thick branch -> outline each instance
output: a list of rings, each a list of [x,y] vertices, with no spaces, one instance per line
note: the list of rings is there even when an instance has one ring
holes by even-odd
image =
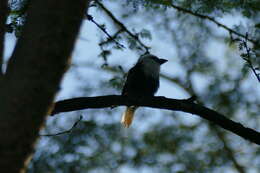
[[[53,101],[55,95],[58,90],[62,77],[68,66],[71,54],[84,14],[88,1],[86,0],[69,1],[57,0],[35,0],[29,2],[29,6],[25,25],[24,25],[21,37],[18,40],[13,53],[8,63],[7,69],[2,84],[0,88],[0,164],[1,172],[16,173],[20,173],[25,172],[26,164],[34,150],[34,145],[39,135],[39,131],[43,124],[49,108]]]
[[[183,100],[171,99],[163,97],[159,97],[145,98],[142,99],[138,98],[130,98],[122,96],[116,95],[107,95],[109,96],[85,97],[76,98],[60,101],[56,103],[52,112],[52,115],[62,112],[66,112],[85,109],[92,108],[102,108],[114,106],[130,105],[143,106],[155,108],[171,110],[176,111],[181,111],[197,115],[203,118],[212,122],[217,125],[242,137],[256,144],[260,145],[260,133],[252,129],[244,127],[242,124],[230,120],[216,111],[209,109],[205,107],[189,101],[190,100]]]

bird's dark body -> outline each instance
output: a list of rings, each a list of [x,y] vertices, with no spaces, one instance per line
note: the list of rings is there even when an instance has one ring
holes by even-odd
[[[140,64],[137,63],[134,67],[129,70],[127,77],[127,79],[122,92],[122,95],[138,97],[147,97],[152,96],[155,94],[159,87],[159,76],[154,76],[145,74],[143,66],[143,64],[139,63]]]
[[[143,97],[152,97],[158,89],[159,87],[159,80],[160,66],[166,62],[168,61],[164,59],[159,59],[159,58],[155,56],[150,54],[146,54],[141,57],[140,58],[135,66],[130,69],[127,76],[127,80],[126,81],[123,89],[122,94],[123,95],[131,97],[138,97],[136,98]],[[133,120],[135,111],[137,110],[138,106],[128,106],[122,116],[121,122],[123,126],[128,128],[131,124]]]

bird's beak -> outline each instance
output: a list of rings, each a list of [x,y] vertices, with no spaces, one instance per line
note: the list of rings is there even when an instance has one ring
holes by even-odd
[[[169,60],[163,59],[159,59],[159,61],[160,65],[161,65],[167,62]]]

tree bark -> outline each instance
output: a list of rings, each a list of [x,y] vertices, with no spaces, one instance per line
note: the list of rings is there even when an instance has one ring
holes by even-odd
[[[28,161],[33,152],[34,145],[39,135],[39,131],[43,124],[48,111],[53,102],[54,97],[59,88],[62,77],[68,66],[70,57],[85,11],[88,8],[89,0],[79,0],[75,1],[67,0],[35,0],[30,2],[26,22],[21,35],[17,43],[13,53],[9,61],[7,69],[3,79],[3,83],[0,87],[0,165],[1,173],[17,173],[25,172]]]

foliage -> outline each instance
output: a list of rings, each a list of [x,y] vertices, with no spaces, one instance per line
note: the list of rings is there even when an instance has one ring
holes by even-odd
[[[162,110],[160,114],[154,110],[140,110],[132,128],[125,130],[120,127],[118,116],[121,111],[116,108],[112,110],[97,110],[72,113],[72,117],[83,113],[85,119],[69,134],[47,138],[43,136],[39,143],[29,169],[29,173],[58,172],[122,172],[126,170],[133,172],[145,170],[156,172],[219,172],[247,172],[259,170],[260,149],[246,142],[242,139],[220,129],[211,124],[183,113],[170,113]],[[259,130],[259,115],[260,109],[259,84],[252,74],[251,70],[243,59],[248,55],[242,48],[241,58],[238,53],[239,49],[239,43],[233,40],[242,39],[238,36],[229,34],[210,22],[182,12],[176,11],[171,7],[170,1],[162,0],[130,0],[126,2],[117,1],[111,2],[101,2],[110,7],[120,6],[119,10],[111,12],[126,26],[127,32],[119,23],[111,22],[118,27],[109,27],[108,21],[101,21],[105,23],[102,27],[110,33],[120,43],[125,45],[127,49],[140,55],[147,50],[141,43],[152,47],[151,51],[169,57],[171,61],[179,65],[172,65],[164,75],[163,79],[168,81],[171,87],[180,88],[174,90],[185,95],[198,95],[198,102],[212,108],[237,121],[242,122],[246,125]],[[205,0],[178,0],[171,3],[197,13],[207,15],[219,20],[231,16],[236,16],[247,23],[233,25],[232,29],[244,34],[248,31],[249,36],[255,40],[260,40],[259,13],[260,2],[256,0],[249,1]],[[114,40],[102,35],[99,44],[103,67],[97,66],[100,75],[107,73],[111,75],[104,80],[97,81],[98,86],[93,86],[91,91],[84,91],[84,95],[97,94],[92,90],[98,90],[102,94],[112,90],[120,93],[125,74],[129,66],[125,64],[110,64],[114,54],[119,51],[124,52],[126,48],[119,48]],[[18,37],[26,15],[26,1],[17,1],[18,5],[12,7],[9,24]],[[66,130],[66,123],[76,121],[72,118],[64,121],[58,119],[66,115],[62,114],[48,124],[43,133],[51,133],[56,130]],[[254,68],[259,72],[259,45],[248,43],[253,53],[251,57]],[[83,77],[81,87],[86,86],[86,81],[90,81],[94,78],[83,74],[76,74]],[[93,9],[103,11],[97,3],[93,3]],[[170,73],[173,68],[178,68],[178,74]],[[165,48],[160,51],[155,47]],[[90,69],[89,65],[83,68]],[[101,14],[106,15],[106,11]],[[95,66],[93,62],[90,66]]]
[[[22,26],[24,25],[26,14],[26,12],[28,8],[29,0],[12,0],[9,4],[11,10],[10,14],[9,19],[10,22],[8,22],[7,27],[7,31],[11,33],[14,32],[14,33],[18,38],[21,34]]]

